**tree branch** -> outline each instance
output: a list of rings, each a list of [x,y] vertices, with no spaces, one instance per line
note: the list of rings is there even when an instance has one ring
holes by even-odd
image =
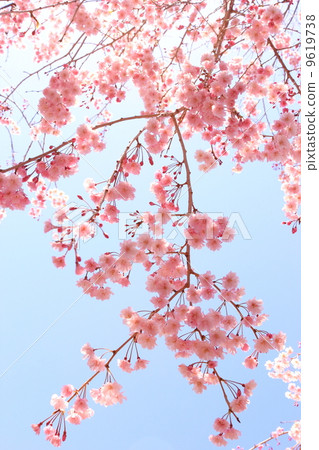
[[[249,450],[253,450],[259,448],[257,447],[261,446],[266,443],[273,439],[275,439],[274,437],[270,436],[270,437],[260,442],[249,449]],[[278,435],[278,437],[282,436],[289,433],[287,432],[289,431],[284,431]]]
[[[274,45],[270,38],[268,38],[268,42],[275,54],[277,58],[284,70],[287,76],[295,86],[299,94],[301,94],[300,86],[298,85],[296,81],[292,76],[289,69],[287,67],[285,63],[281,57],[279,53],[277,48]]]

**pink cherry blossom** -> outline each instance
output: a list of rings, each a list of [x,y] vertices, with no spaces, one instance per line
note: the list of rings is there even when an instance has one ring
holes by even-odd
[[[149,362],[149,361],[139,358],[137,358],[137,359],[134,366],[134,370],[146,369]]]
[[[66,385],[64,385],[61,390],[61,394],[63,397],[67,397],[71,396],[74,390],[74,386],[70,384]]]
[[[58,394],[53,394],[51,398],[50,404],[56,409],[59,410],[64,410],[68,408],[68,402],[61,396],[56,395]]]
[[[125,398],[121,391],[122,387],[116,382],[112,383],[108,382],[98,389],[91,389],[90,394],[92,398],[95,402],[100,404],[104,406],[109,406],[113,405],[117,403],[122,403]]]
[[[124,371],[128,373],[131,373],[133,370],[129,361],[125,359],[123,360],[118,359],[117,363],[120,368]]]
[[[64,256],[58,257],[53,256],[52,259],[54,265],[58,268],[62,268],[66,266],[65,258]]]
[[[250,356],[246,358],[243,363],[244,366],[250,369],[253,369],[257,367],[258,363],[257,359],[251,356]]]
[[[211,435],[210,434],[209,439],[215,446],[220,447],[225,446],[227,445],[227,441],[224,439],[222,435]]]
[[[247,408],[247,404],[249,403],[248,397],[247,399],[246,395],[240,395],[240,396],[233,400],[230,404],[230,406],[234,412],[238,412],[238,413],[243,411]]]
[[[214,423],[213,426],[216,431],[222,433],[228,429],[229,427],[229,422],[226,420],[225,419],[217,418]]]
[[[291,1],[259,3],[252,0],[205,2],[171,2],[167,0],[79,1],[44,2],[37,8],[32,1],[18,0],[13,4],[0,6],[0,52],[6,55],[4,69],[13,52],[18,57],[27,48],[32,64],[27,72],[13,65],[12,85],[1,90],[0,123],[9,132],[10,146],[3,145],[3,164],[0,169],[0,221],[11,210],[25,211],[38,222],[45,216],[43,230],[51,240],[52,265],[63,270],[70,263],[79,290],[102,312],[112,299],[120,301],[120,315],[128,332],[121,342],[84,344],[81,353],[92,373],[78,388],[64,384],[60,394],[51,396],[52,414],[31,428],[39,435],[42,426],[46,438],[53,446],[60,447],[68,435],[64,423],[78,425],[93,416],[92,401],[107,406],[123,402],[125,398],[119,383],[134,371],[147,368],[148,354],[161,341],[183,363],[178,365],[180,374],[198,395],[216,388],[225,404],[224,412],[215,411],[214,428],[217,434],[208,436],[214,446],[230,446],[228,440],[238,439],[241,432],[232,426],[247,407],[256,385],[254,380],[242,381],[236,363],[245,371],[264,365],[266,353],[277,352],[273,361],[265,362],[270,377],[287,383],[286,398],[300,402],[300,359],[287,346],[285,333],[267,328],[267,311],[261,299],[240,284],[240,266],[233,267],[231,257],[232,241],[238,238],[230,216],[212,213],[232,191],[231,181],[226,187],[227,171],[235,178],[245,176],[245,166],[268,165],[270,183],[273,172],[281,185],[283,224],[289,226],[294,238],[300,224],[301,189],[300,184],[302,152],[300,117],[300,31],[298,27],[298,5]],[[300,440],[300,425],[297,420],[286,433],[297,444]],[[230,361],[234,355],[233,373],[227,380],[222,360]],[[30,92],[37,91],[35,105],[29,104]],[[279,439],[282,432],[277,429],[267,439]],[[140,296],[124,289],[135,284]],[[253,275],[261,283],[266,273]],[[256,187],[252,181],[249,190],[255,193]],[[200,191],[199,174],[203,184]]]
[[[238,430],[232,427],[231,427],[227,429],[224,434],[225,438],[233,440],[237,440],[241,435],[241,432]]]
[[[73,410],[69,410],[68,415],[66,418],[67,421],[72,424],[76,425],[80,424],[82,420],[80,415]]]
[[[223,287],[226,289],[233,289],[237,287],[239,280],[237,275],[233,272],[229,272],[223,279]]]
[[[31,426],[34,432],[39,435],[40,434],[40,430],[41,426],[40,424],[32,424]]]

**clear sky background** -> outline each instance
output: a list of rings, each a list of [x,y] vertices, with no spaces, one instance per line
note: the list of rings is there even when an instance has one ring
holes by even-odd
[[[111,286],[114,294],[110,301],[100,302],[82,294],[75,284],[74,266],[70,257],[67,269],[58,270],[51,263],[50,235],[43,235],[43,224],[20,212],[9,213],[1,225],[2,274],[1,363],[2,372],[72,304],[76,302],[19,361],[14,364],[0,380],[1,394],[5,412],[1,422],[3,448],[7,450],[44,449],[50,446],[44,439],[33,434],[29,424],[45,419],[51,412],[49,402],[52,393],[59,393],[61,386],[68,383],[78,386],[90,376],[90,371],[81,359],[80,348],[86,341],[96,347],[116,348],[127,336],[127,330],[119,317],[119,311],[129,305],[142,310],[150,296],[143,288],[143,274],[139,269],[133,274],[131,287]],[[293,236],[288,227],[281,225],[283,200],[276,174],[268,165],[249,164],[241,175],[231,175],[231,165],[226,163],[194,183],[196,203],[201,211],[230,213],[239,212],[252,238],[246,241],[239,234],[231,244],[225,244],[220,252],[192,252],[201,255],[194,266],[204,271],[211,270],[218,278],[231,270],[236,272],[247,292],[247,299],[255,296],[264,300],[266,313],[271,316],[263,327],[275,332],[282,330],[288,334],[288,344],[296,348],[299,340],[299,234]],[[69,425],[65,449],[83,449],[87,448],[121,450],[184,450],[213,448],[206,438],[213,431],[211,426],[215,418],[225,413],[225,405],[217,386],[213,386],[201,395],[195,394],[176,368],[184,360],[177,360],[160,339],[159,346],[153,351],[142,351],[143,357],[150,360],[149,369],[128,375],[116,368],[114,372],[128,399],[124,404],[106,409],[94,403],[95,417],[77,426]],[[287,386],[280,381],[270,379],[263,365],[264,361],[277,357],[275,351],[261,357],[259,366],[254,372],[244,368],[239,358],[230,357],[220,365],[225,376],[245,381],[254,378],[258,385],[248,410],[240,415],[242,436],[238,443],[246,449],[264,438],[284,420],[290,421],[298,417],[299,411],[283,396]],[[105,251],[116,248],[116,244],[100,238],[82,245],[83,254],[96,256]],[[146,191],[144,184],[150,171],[146,168],[146,175],[138,179],[137,184]],[[82,166],[87,176],[94,176],[93,170],[84,161]],[[142,200],[140,195],[133,207],[140,208]],[[194,180],[200,175],[194,170]],[[98,380],[91,385],[99,387]],[[237,445],[228,445],[229,450]],[[123,210],[130,211],[125,204]]]
[[[79,387],[92,373],[81,358],[80,347],[88,341],[94,347],[115,348],[126,339],[128,330],[122,323],[118,312],[130,305],[137,310],[146,308],[151,295],[144,288],[145,275],[139,267],[133,271],[130,288],[111,285],[114,294],[109,301],[101,302],[84,295],[76,286],[73,259],[67,258],[68,266],[62,270],[55,269],[50,258],[56,254],[50,247],[50,234],[43,234],[43,221],[53,213],[49,208],[38,222],[23,212],[11,212],[0,225],[1,265],[1,373],[6,372],[0,379],[0,386],[3,412],[0,424],[2,449],[7,450],[44,450],[51,447],[42,436],[37,437],[30,428],[31,423],[37,423],[50,415],[52,409],[49,403],[52,393],[59,393],[62,385],[70,383]],[[195,205],[203,212],[220,212],[224,214],[239,213],[252,238],[248,240],[238,235],[232,243],[224,245],[219,252],[193,251],[195,267],[202,272],[209,270],[219,278],[231,270],[237,273],[247,293],[245,300],[255,297],[264,299],[265,311],[270,317],[263,327],[272,332],[285,331],[288,337],[287,344],[297,349],[300,336],[300,257],[300,234],[292,235],[289,227],[280,224],[285,218],[282,212],[283,198],[277,172],[268,164],[255,163],[246,165],[242,174],[231,174],[232,162],[227,162],[207,174],[201,174],[192,163]],[[128,374],[113,366],[116,379],[122,386],[127,399],[122,405],[105,408],[90,402],[96,415],[79,426],[68,425],[68,438],[63,447],[70,450],[186,450],[214,448],[208,440],[214,418],[224,415],[226,407],[218,387],[212,386],[202,394],[195,394],[176,368],[186,361],[175,357],[160,338],[158,347],[152,351],[142,350],[141,356],[151,361],[147,370]],[[230,356],[220,363],[221,373],[227,378],[245,381],[255,378],[258,385],[247,410],[240,415],[242,438],[225,448],[230,450],[238,445],[247,450],[279,426],[290,428],[290,421],[299,417],[299,409],[283,396],[288,386],[280,381],[270,379],[264,366],[266,360],[276,358],[277,352],[273,351],[261,357],[259,367],[253,371],[243,368],[240,358]],[[57,186],[70,194],[70,201],[75,201],[75,194],[85,195],[82,185],[84,178],[91,177],[98,181],[109,177],[114,163],[142,122],[135,124],[121,124],[108,133],[106,153],[82,158],[80,171],[73,180],[64,180]],[[148,190],[154,168],[145,167],[140,177],[132,177],[138,194],[134,202],[120,203],[122,211],[148,210],[148,201],[153,199]],[[84,257],[98,257],[102,252],[118,249],[117,228],[114,224],[111,240],[107,241],[101,236],[82,245],[81,250]],[[195,139],[186,143],[190,155],[203,145]],[[25,148],[25,139],[17,137],[17,149],[22,155]],[[98,387],[104,382],[102,374],[90,387]],[[123,111],[118,107],[114,109],[114,117],[123,117]],[[9,147],[8,134],[2,133],[4,147]],[[174,153],[179,154],[178,142],[174,140]],[[136,106],[132,98],[131,110]],[[24,354],[16,363],[11,363]]]

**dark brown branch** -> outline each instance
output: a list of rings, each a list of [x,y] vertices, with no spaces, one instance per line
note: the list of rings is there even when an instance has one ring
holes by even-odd
[[[299,94],[301,94],[301,92],[300,87],[296,81],[292,76],[289,69],[287,67],[285,63],[281,57],[279,53],[277,48],[274,45],[270,38],[268,38],[268,42],[270,46],[274,52],[277,58],[284,70],[287,76],[295,86],[296,87]]]
[[[24,166],[36,160],[57,152],[62,148],[73,143],[73,138],[70,139],[65,141],[58,146],[51,149],[46,152],[30,158],[15,165],[5,169],[0,169],[0,173],[5,173],[10,171],[17,170],[19,167]],[[92,126],[92,130],[96,130],[122,122],[127,121],[138,119],[146,119],[156,117],[165,117],[172,116],[171,112],[166,113],[157,113],[141,115],[131,116],[124,118],[120,118],[113,121],[104,122],[93,127]],[[179,108],[172,114],[177,114],[183,111],[186,108]]]
[[[214,46],[215,58],[217,62],[220,58],[220,54],[222,45],[228,26],[231,16],[231,14],[233,11],[234,0],[230,0],[229,5],[227,5],[227,0],[225,0],[225,14],[221,28],[217,38],[217,40]]]

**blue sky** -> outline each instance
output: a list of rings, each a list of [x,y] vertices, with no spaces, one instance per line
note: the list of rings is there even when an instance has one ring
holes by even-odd
[[[35,436],[29,425],[44,419],[52,412],[49,402],[52,393],[59,393],[62,384],[81,385],[91,374],[80,354],[80,347],[88,341],[95,347],[115,348],[127,337],[127,330],[119,316],[119,311],[130,304],[137,309],[143,309],[150,295],[144,289],[144,274],[138,269],[133,274],[131,287],[123,289],[119,286],[111,286],[114,294],[110,301],[100,302],[82,294],[75,284],[73,261],[69,259],[67,268],[58,271],[51,263],[50,235],[44,235],[42,219],[37,221],[21,212],[12,212],[1,224],[1,240],[2,258],[1,373],[50,327],[50,328],[0,379],[1,394],[6,411],[1,422],[3,447],[7,450],[37,450],[51,447],[42,437]],[[270,316],[264,327],[273,332],[284,331],[288,334],[288,344],[296,348],[300,338],[299,309],[300,287],[299,278],[299,233],[292,235],[289,228],[281,224],[283,200],[277,173],[267,164],[248,164],[241,175],[231,174],[231,162],[227,162],[204,176],[192,167],[196,206],[205,212],[239,213],[253,239],[247,240],[238,235],[232,244],[225,244],[220,252],[194,252],[195,267],[202,271],[211,270],[218,278],[231,270],[236,272],[247,293],[246,300],[255,296],[264,300],[266,313]],[[226,408],[218,388],[213,386],[201,395],[195,394],[176,368],[184,360],[177,360],[161,341],[154,351],[143,351],[141,355],[150,361],[149,369],[128,375],[115,367],[114,372],[118,382],[123,386],[127,401],[121,405],[105,408],[91,403],[96,416],[78,426],[68,425],[68,438],[64,445],[64,449],[84,449],[93,447],[97,450],[109,448],[113,450],[170,450],[213,449],[207,438],[213,432],[212,425],[215,418],[224,414]],[[263,356],[256,371],[250,371],[242,366],[240,358],[230,357],[220,365],[222,373],[230,378],[247,381],[254,377],[258,385],[248,410],[240,415],[242,437],[238,442],[230,443],[227,450],[240,445],[247,450],[255,443],[267,437],[283,420],[288,421],[298,418],[299,412],[284,395],[287,386],[280,381],[270,379],[263,365],[264,361],[276,358],[276,351]],[[83,194],[81,180],[85,177],[99,178],[94,167],[108,175],[112,169],[109,159],[115,159],[130,136],[131,128],[123,126],[113,131],[118,140],[109,141],[110,154],[92,156],[89,164],[82,160],[80,172],[71,183],[63,182],[61,188],[69,184],[71,192]],[[136,186],[140,191],[135,202],[121,205],[123,211],[148,210],[147,203],[151,198],[145,187],[151,179],[152,169],[146,167],[143,176],[136,179]],[[97,256],[107,250],[117,248],[116,238],[111,242],[100,237],[84,244],[81,250],[85,256]],[[198,148],[199,142],[188,142],[190,153]],[[103,376],[91,387],[98,387],[103,381]],[[44,212],[44,219],[51,214],[50,210]],[[69,308],[53,326],[50,325]],[[176,141],[174,151],[179,152]]]
[[[88,341],[95,347],[115,348],[127,338],[127,330],[119,316],[120,310],[130,305],[137,310],[147,307],[150,294],[144,290],[145,274],[138,268],[133,272],[131,287],[123,289],[119,286],[111,286],[114,293],[110,301],[101,302],[84,295],[76,286],[73,261],[70,257],[64,270],[57,270],[50,260],[54,253],[50,245],[50,234],[43,234],[43,221],[53,213],[49,208],[38,222],[23,212],[9,212],[7,217],[0,225],[1,264],[2,284],[0,328],[1,350],[0,388],[4,414],[0,424],[2,445],[5,450],[43,450],[51,448],[42,436],[36,437],[29,425],[41,421],[51,413],[50,398],[65,384],[81,385],[92,373],[81,358],[80,347]],[[192,171],[195,206],[207,213],[239,214],[252,238],[248,240],[238,235],[231,244],[225,244],[220,252],[193,251],[194,266],[200,271],[210,270],[219,278],[231,270],[237,273],[247,293],[246,300],[253,297],[262,298],[269,318],[264,327],[270,331],[287,333],[287,343],[296,349],[300,338],[300,234],[292,235],[289,227],[280,224],[285,218],[282,212],[283,198],[277,172],[268,164],[247,164],[240,175],[232,174],[230,160],[207,174],[200,173],[193,162]],[[152,351],[143,351],[141,355],[150,361],[148,369],[128,375],[115,367],[114,373],[127,398],[124,404],[106,408],[91,403],[96,415],[79,426],[68,425],[68,438],[63,447],[68,450],[84,450],[92,447],[96,450],[207,450],[215,448],[208,441],[214,419],[224,414],[226,408],[218,387],[213,386],[201,395],[195,394],[176,368],[185,360],[177,360],[160,339],[158,347]],[[245,370],[239,357],[230,357],[219,365],[225,377],[246,381],[254,378],[258,385],[248,409],[240,415],[242,438],[228,446],[229,450],[239,445],[247,450],[254,444],[266,438],[278,426],[291,427],[289,422],[299,417],[299,410],[284,396],[287,386],[280,381],[270,379],[263,365],[265,361],[277,357],[275,350],[262,358],[256,371]],[[64,180],[57,185],[69,194],[71,202],[76,201],[76,194],[85,195],[82,185],[84,178],[92,177],[97,181],[107,178],[113,169],[114,163],[134,134],[142,125],[141,121],[137,124],[120,124],[107,133],[107,148],[105,152],[82,158],[80,172],[71,180]],[[154,169],[145,166],[141,176],[132,178],[138,194],[134,202],[121,203],[121,211],[149,210],[148,201],[153,199],[148,191]],[[81,248],[84,257],[98,257],[101,253],[118,248],[116,224],[109,242],[101,236],[86,243]],[[17,160],[25,151],[25,139],[23,135],[16,138]],[[203,146],[199,140],[194,139],[186,143],[190,155]],[[14,57],[6,66],[7,74],[15,75]],[[136,99],[131,98],[126,115],[136,110]],[[11,148],[6,131],[1,134],[5,148]],[[122,117],[121,105],[113,107],[114,117]],[[37,102],[37,93],[26,94],[34,106]],[[102,375],[91,387],[97,387],[104,382]],[[64,138],[68,139],[73,130],[64,130]],[[174,140],[173,152],[180,152],[178,145]],[[25,62],[29,57],[27,50],[24,54]]]

